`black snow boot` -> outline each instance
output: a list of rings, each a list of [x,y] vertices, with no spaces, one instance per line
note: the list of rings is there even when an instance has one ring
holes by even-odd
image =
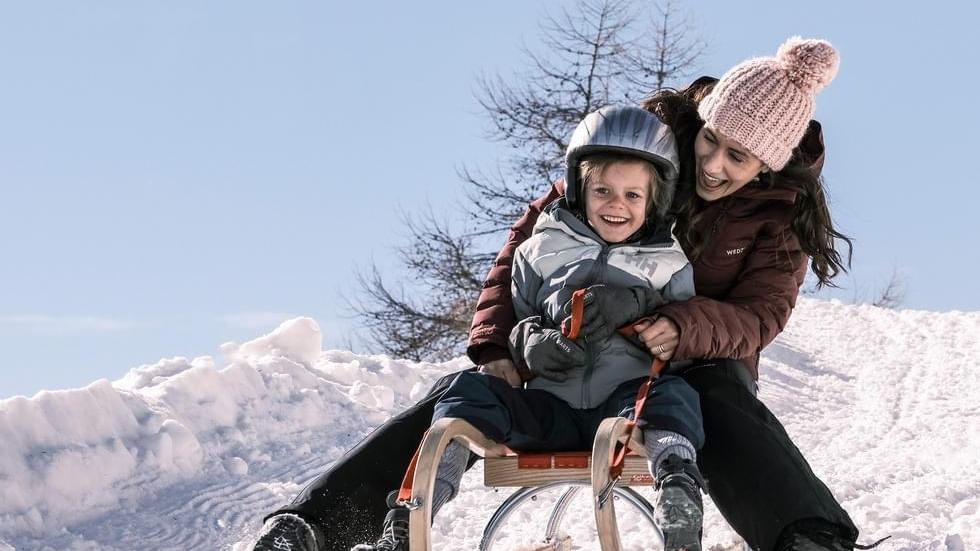
[[[663,534],[665,543],[665,551],[702,551],[701,542],[703,515],[703,507],[701,490],[704,486],[704,481],[695,463],[681,458],[673,453],[658,466],[656,474],[657,483],[656,487],[657,493],[654,517]]]
[[[322,537],[318,537],[316,528],[297,515],[285,513],[272,516],[265,523],[252,551],[319,551],[318,540],[322,541]]]
[[[381,535],[375,544],[362,544],[354,546],[350,551],[409,551],[409,509],[396,503],[397,499],[397,492],[391,492],[386,499],[390,509],[385,518]]]
[[[845,536],[835,525],[821,520],[810,520],[796,523],[786,530],[784,536],[777,547],[777,551],[843,551],[866,550],[876,547],[890,536],[881,539],[869,545],[862,545]]]

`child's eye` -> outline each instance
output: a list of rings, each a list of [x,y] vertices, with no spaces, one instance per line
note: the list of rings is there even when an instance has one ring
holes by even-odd
[[[609,192],[608,188],[602,187],[594,187],[592,192],[598,195],[603,195],[608,193]]]
[[[641,199],[643,198],[641,194],[634,192],[627,192],[626,197],[627,195],[627,198],[635,200],[636,199]]]

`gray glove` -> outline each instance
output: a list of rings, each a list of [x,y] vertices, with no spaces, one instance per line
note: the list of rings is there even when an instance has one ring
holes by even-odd
[[[523,320],[513,329],[510,338],[511,353],[516,362],[524,365],[534,374],[553,381],[562,382],[567,379],[567,370],[584,365],[586,358],[585,350],[574,342],[564,337],[559,330],[542,327],[540,317],[531,317]]]
[[[652,313],[653,309],[665,303],[661,295],[655,290],[643,287],[617,287],[599,284],[586,288],[582,322],[580,334],[588,339],[605,339],[615,333],[617,329]],[[563,311],[567,316],[572,315],[570,299],[563,307]]]

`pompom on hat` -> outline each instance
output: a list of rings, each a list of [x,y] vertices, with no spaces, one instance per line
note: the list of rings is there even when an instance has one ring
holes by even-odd
[[[800,141],[814,112],[814,98],[817,93],[833,80],[838,71],[839,55],[830,43],[823,40],[792,37],[780,46],[775,57],[754,58],[740,63],[723,75],[711,92],[699,105],[698,112],[707,125],[739,143],[773,170],[781,170],[788,162],[794,149]]]

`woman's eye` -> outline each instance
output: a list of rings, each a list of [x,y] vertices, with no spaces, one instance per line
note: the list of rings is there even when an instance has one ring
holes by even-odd
[[[741,156],[734,154],[729,154],[729,157],[735,162],[741,164],[744,160]]]

